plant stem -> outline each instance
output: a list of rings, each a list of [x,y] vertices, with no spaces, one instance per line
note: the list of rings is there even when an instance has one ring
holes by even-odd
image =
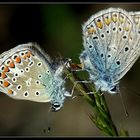
[[[110,136],[127,136],[129,135],[127,131],[123,129],[119,132],[118,132],[116,127],[113,121],[112,120],[109,109],[108,108],[104,95],[103,94],[102,95],[100,91],[96,92],[94,87],[93,85],[89,88],[84,84],[79,82],[75,88],[79,91],[80,91],[86,101],[90,104],[93,109],[93,113],[88,114],[88,115],[91,120],[105,135]],[[79,81],[79,79],[75,73],[68,70],[66,70],[65,74],[69,75],[68,77],[73,84],[75,84],[76,81]],[[95,93],[88,95],[87,92],[91,92],[92,91]]]

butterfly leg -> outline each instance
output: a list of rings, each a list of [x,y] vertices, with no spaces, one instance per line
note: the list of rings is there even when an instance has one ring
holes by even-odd
[[[73,95],[75,88],[77,85],[77,84],[81,83],[85,83],[85,84],[89,83],[93,83],[90,81],[76,81],[74,84],[74,85],[71,92],[71,97]],[[74,96],[73,98],[75,98]]]
[[[100,95],[100,96],[104,95],[104,93],[103,91]]]
[[[72,97],[72,99],[73,99],[79,96],[85,96],[80,94],[79,94],[77,95]],[[88,92],[85,94],[90,95],[95,93],[97,92]]]

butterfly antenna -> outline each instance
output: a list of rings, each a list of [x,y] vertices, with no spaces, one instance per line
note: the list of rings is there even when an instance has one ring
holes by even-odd
[[[51,117],[52,110],[51,112],[51,106],[50,106],[48,111],[47,118],[47,126],[48,124],[47,128],[44,128],[43,132],[44,131],[45,134],[47,129],[48,134],[49,132],[50,134],[51,128],[51,119],[52,115]]]
[[[125,105],[124,102],[122,95],[121,91],[120,93],[119,91],[120,95],[119,93],[123,107],[126,117],[130,116],[129,115],[129,114]]]
[[[140,93],[139,93],[133,89],[132,89],[128,87],[126,88],[127,87],[122,87],[122,89],[131,89],[126,92],[128,92],[132,94],[132,93],[133,92],[137,94],[133,94],[134,95],[138,97],[140,97]],[[133,91],[131,92],[130,91],[130,90]]]

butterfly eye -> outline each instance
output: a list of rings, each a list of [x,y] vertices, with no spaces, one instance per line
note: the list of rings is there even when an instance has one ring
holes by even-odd
[[[110,91],[114,92],[115,90],[116,92],[116,86],[114,86]]]
[[[110,91],[112,93],[117,93],[118,91],[117,86],[115,86],[111,88]]]
[[[56,103],[52,104],[51,112],[52,110],[52,112],[56,112],[56,111],[60,110],[61,106],[59,103]]]

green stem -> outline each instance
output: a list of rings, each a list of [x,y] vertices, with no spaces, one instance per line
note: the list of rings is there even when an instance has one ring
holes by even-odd
[[[82,83],[78,83],[76,87],[75,88],[79,91],[80,91],[86,101],[90,104],[93,109],[94,110],[92,114],[89,114],[89,117],[94,124],[106,135],[109,136],[128,136],[128,132],[125,130],[124,129],[120,131],[120,133],[118,132],[116,127],[113,121],[112,120],[111,115],[106,102],[104,95],[103,94],[102,96],[100,91],[96,92],[95,90],[94,85],[90,86],[90,88],[86,86],[86,85]],[[74,72],[70,72],[67,70],[66,70],[65,74],[69,75],[68,77],[73,84],[75,84],[76,81],[79,81],[79,79],[75,73]],[[91,92],[91,91],[95,92],[91,95],[88,95],[87,92]]]

